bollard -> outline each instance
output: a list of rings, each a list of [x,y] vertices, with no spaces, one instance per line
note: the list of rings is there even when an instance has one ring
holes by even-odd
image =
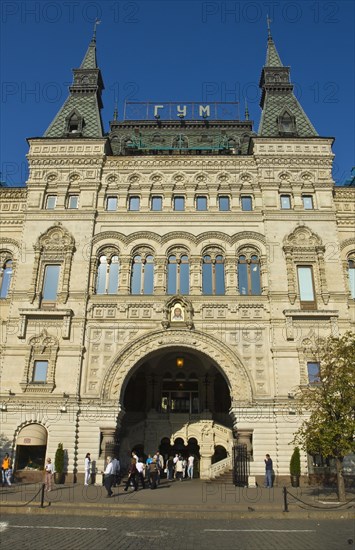
[[[43,482],[41,489],[41,500],[40,507],[43,508],[44,508],[44,497],[45,489],[45,485]]]
[[[284,506],[284,510],[282,511],[286,512],[289,512],[288,508],[287,495],[287,488],[285,487],[283,487]]]

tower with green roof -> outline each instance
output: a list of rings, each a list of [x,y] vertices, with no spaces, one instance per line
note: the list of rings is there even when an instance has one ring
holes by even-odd
[[[83,60],[79,68],[73,70],[74,77],[72,86],[69,88],[70,94],[62,107],[46,131],[43,137],[54,138],[98,138],[103,137],[103,126],[101,116],[101,110],[103,106],[101,96],[104,86],[100,70],[97,65],[96,52],[96,31],[95,31]]]
[[[262,71],[259,85],[262,91],[260,104],[262,111],[258,134],[261,137],[310,137],[319,136],[294,94],[294,87],[290,80],[290,67],[286,67],[282,64],[269,28],[268,35],[266,61]]]

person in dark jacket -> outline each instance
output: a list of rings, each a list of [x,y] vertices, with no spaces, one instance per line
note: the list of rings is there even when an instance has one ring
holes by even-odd
[[[266,454],[266,457],[264,461],[265,463],[265,486],[268,488],[272,488],[272,479],[273,463],[271,458],[269,454]]]
[[[134,488],[135,491],[139,490],[138,489],[137,476],[136,459],[132,458],[130,466],[128,472],[128,476],[124,490],[125,491],[127,491],[129,486],[132,481]]]

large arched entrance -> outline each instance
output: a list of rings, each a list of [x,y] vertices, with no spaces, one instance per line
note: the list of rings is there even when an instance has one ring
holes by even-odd
[[[237,408],[252,403],[252,382],[239,357],[232,348],[214,336],[195,330],[170,329],[152,332],[138,338],[119,353],[105,373],[101,390],[102,399],[107,403],[118,403],[119,410],[115,440],[118,444],[121,464],[127,466],[132,449],[139,448],[143,456],[157,451],[162,440],[168,437],[171,446],[180,437],[185,448],[193,437],[199,446],[201,478],[213,477],[212,457],[217,446],[224,447],[231,458]],[[107,442],[104,447],[111,448],[112,444]]]
[[[212,456],[216,445],[221,443],[230,450],[233,444],[232,437],[233,420],[229,414],[231,403],[230,391],[227,379],[212,359],[200,352],[172,347],[171,349],[157,350],[139,362],[127,378],[122,390],[122,397],[124,414],[122,418],[118,438],[120,446],[120,458],[123,465],[128,462],[131,452],[134,448],[144,458],[149,454],[153,455],[158,449],[165,460],[178,453],[187,458],[191,453],[195,458],[195,473],[200,471],[201,448],[203,453]]]

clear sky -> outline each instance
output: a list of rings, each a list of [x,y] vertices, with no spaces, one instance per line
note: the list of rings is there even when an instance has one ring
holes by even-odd
[[[123,1],[108,0],[102,1],[3,1],[1,5],[1,162],[2,178],[12,185],[24,183],[27,177],[26,137],[41,137],[67,97],[72,78],[71,69],[80,65],[92,35],[93,23],[97,16],[102,22],[97,29],[97,54],[105,85],[103,119],[106,132],[113,115],[115,96],[119,101],[119,118],[122,117],[124,100],[149,101],[240,101],[242,105],[247,97],[250,114],[257,132],[260,116],[258,83],[265,58],[267,38],[266,18],[268,13],[272,21],[272,34],[283,64],[291,66],[291,78],[302,106],[320,135],[335,137],[334,151],[335,155],[334,177],[336,182],[343,183],[354,163],[354,2],[350,0],[332,1],[253,0],[249,1],[157,1],[153,0]]]

